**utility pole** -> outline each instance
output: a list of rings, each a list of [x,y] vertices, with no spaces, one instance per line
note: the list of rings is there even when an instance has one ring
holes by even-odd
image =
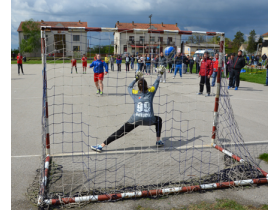
[[[151,51],[150,41],[150,37],[151,38],[149,33],[148,32],[149,41],[148,52]],[[151,30],[151,20],[152,14],[149,16],[150,20],[150,27],[149,27]],[[149,51],[149,49],[150,49],[150,50]]]

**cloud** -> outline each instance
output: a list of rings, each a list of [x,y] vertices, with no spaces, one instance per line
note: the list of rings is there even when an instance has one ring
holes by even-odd
[[[163,22],[167,24],[173,24],[178,23],[179,28],[183,30],[214,31],[225,32],[226,36],[232,39],[239,29],[242,33],[247,34],[254,29],[258,35],[268,32],[268,0],[235,0],[234,2],[215,0],[198,0],[194,1],[176,0],[177,1],[163,0],[150,1],[148,0],[108,0],[104,1],[94,0],[88,0],[84,2],[76,0],[71,0],[71,2],[64,0],[56,1],[58,0],[12,0],[11,4],[12,20],[11,34],[15,33],[21,21],[27,20],[31,18],[35,20],[56,21],[87,21],[89,27],[114,27],[117,21],[123,22],[148,23],[150,14],[152,14],[152,23],[159,23]],[[16,41],[12,41],[12,47],[17,47]],[[254,4],[254,9],[247,9],[253,6]],[[12,36],[13,40],[16,37]]]

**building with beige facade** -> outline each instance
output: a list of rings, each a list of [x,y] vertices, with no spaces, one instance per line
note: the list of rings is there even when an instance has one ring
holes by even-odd
[[[158,54],[160,52],[167,46],[171,46],[175,47],[176,51],[181,47],[181,35],[179,34],[144,33],[143,31],[135,32],[137,31],[130,32],[123,31],[125,32],[114,32],[114,54],[122,54],[126,52],[131,54],[154,53]],[[114,28],[123,29],[144,29],[149,30],[147,29],[162,30],[180,30],[177,24],[163,24],[165,23],[157,24],[136,23],[135,24],[133,20],[131,23],[120,23],[118,20]]]
[[[263,39],[262,48],[262,56],[265,52],[268,57],[268,32],[262,35]]]

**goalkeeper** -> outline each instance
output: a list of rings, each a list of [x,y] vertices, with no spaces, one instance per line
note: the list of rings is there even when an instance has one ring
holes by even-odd
[[[157,138],[156,142],[156,146],[164,146],[164,143],[160,140],[162,125],[162,119],[158,116],[154,116],[153,105],[153,99],[158,88],[161,77],[165,70],[162,70],[158,76],[152,87],[148,88],[146,80],[142,77],[143,73],[139,71],[136,77],[128,87],[128,91],[130,95],[134,101],[134,113],[130,118],[122,127],[107,138],[101,145],[91,146],[91,149],[101,153],[103,147],[122,137],[127,134],[140,125],[148,126],[155,125]],[[133,87],[138,80],[138,90],[134,90]]]

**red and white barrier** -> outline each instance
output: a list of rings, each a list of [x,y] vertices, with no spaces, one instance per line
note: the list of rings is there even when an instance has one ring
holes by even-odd
[[[148,197],[152,196],[168,194],[173,193],[177,193],[190,192],[202,190],[216,189],[227,188],[234,186],[242,186],[254,184],[264,184],[268,182],[266,178],[262,178],[260,179],[253,179],[236,181],[217,183],[208,184],[191,186],[185,187],[179,187],[159,189],[147,191],[140,191],[124,193],[112,194],[102,195],[98,195],[86,196],[56,199],[48,199],[44,201],[45,204],[50,205],[56,205],[73,203],[90,202],[102,201],[111,200],[126,199],[124,198]]]

